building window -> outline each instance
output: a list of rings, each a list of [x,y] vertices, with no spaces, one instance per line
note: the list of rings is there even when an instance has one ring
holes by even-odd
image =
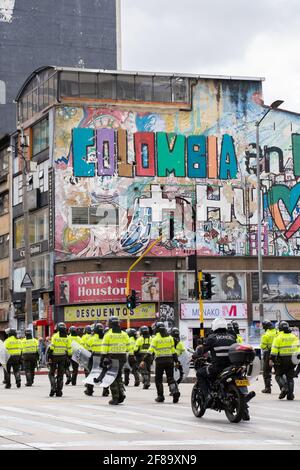
[[[9,193],[7,192],[0,194],[0,216],[1,216],[8,213],[9,211]]]
[[[87,73],[79,73],[80,87],[80,96],[84,96],[88,98],[97,98],[98,90],[97,78],[97,74]]]
[[[117,78],[117,99],[120,100],[134,100],[135,98],[134,85],[134,76],[132,75],[126,76],[128,75],[118,75]]]
[[[39,154],[41,152],[49,147],[49,123],[48,118],[46,118],[39,122],[35,125],[32,128],[32,156]]]
[[[0,279],[0,302],[5,302],[9,300],[9,279],[7,278],[3,278],[5,279]]]
[[[9,255],[9,234],[5,234],[5,235],[0,236],[0,259],[7,258]]]
[[[116,76],[114,75],[104,74],[98,76],[98,95],[100,99],[112,99],[112,100],[116,99]]]
[[[8,173],[9,165],[9,156],[8,147],[5,148],[0,150],[0,175]]]
[[[49,224],[48,209],[43,209],[43,210],[30,214],[29,219],[29,240],[31,244],[39,243],[43,241],[48,240],[49,236]],[[14,235],[15,233],[14,242],[14,247],[17,249],[23,248],[25,243],[24,240],[24,221],[23,217],[18,219],[14,223]]]
[[[95,225],[103,227],[114,226],[114,227],[118,225],[118,209],[110,204],[105,206],[91,207],[72,207],[72,225],[88,225],[95,226]]]
[[[31,277],[34,285],[33,288],[35,290],[44,288],[46,289],[50,287],[50,255],[48,254],[41,255],[32,257],[31,273]],[[25,267],[23,266],[24,262],[21,262],[14,270],[13,278],[14,286],[14,292],[25,292],[25,288],[20,287],[25,274]]]
[[[172,100],[171,85],[171,79],[168,77],[154,77],[154,98],[153,98],[155,102],[171,102]]]
[[[135,79],[135,94],[136,100],[147,101],[151,102],[152,100],[153,102],[153,78],[148,76],[137,76]]]

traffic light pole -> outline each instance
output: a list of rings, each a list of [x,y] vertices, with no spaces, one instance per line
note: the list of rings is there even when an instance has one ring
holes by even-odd
[[[203,280],[203,275],[202,271],[199,271],[198,274],[198,285],[199,305],[199,309],[200,329],[200,338],[204,338],[205,334],[204,333],[204,307],[202,295],[202,291],[201,284]]]
[[[130,292],[130,278],[131,272],[138,263],[145,257],[147,253],[151,251],[154,246],[159,243],[162,239],[162,235],[161,234],[145,251],[129,268],[127,273],[126,292],[126,296],[129,296]],[[127,322],[127,328],[130,328],[130,317],[128,317]]]

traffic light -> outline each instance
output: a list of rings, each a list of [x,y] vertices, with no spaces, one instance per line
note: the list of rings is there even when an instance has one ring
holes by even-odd
[[[137,300],[138,300],[136,296],[136,291],[134,290],[132,290],[131,295],[127,296],[127,308],[131,310],[133,310],[137,305]]]
[[[215,294],[212,290],[214,286],[213,282],[212,282],[215,277],[208,273],[203,273],[203,279],[201,282],[201,295],[202,299],[208,300],[212,298],[213,294],[214,296]]]

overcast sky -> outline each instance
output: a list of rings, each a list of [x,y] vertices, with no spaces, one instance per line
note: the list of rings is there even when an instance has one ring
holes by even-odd
[[[122,0],[122,66],[123,70],[223,75],[266,77],[263,86],[265,104],[269,104],[278,98],[285,101],[281,108],[300,113],[300,0]]]

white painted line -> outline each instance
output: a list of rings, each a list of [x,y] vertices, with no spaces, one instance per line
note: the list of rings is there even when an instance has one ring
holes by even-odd
[[[66,416],[58,416],[46,413],[38,412],[21,408],[15,407],[0,407],[1,410],[14,412],[20,414],[28,414],[32,416],[37,416],[56,420],[82,426],[107,432],[114,434],[129,434],[138,433],[139,431],[124,428],[120,428],[116,422],[116,427],[100,425],[94,422],[89,422],[84,420],[78,419],[70,418]]]
[[[171,417],[175,415],[170,415],[170,413],[162,411],[161,415],[154,414],[152,409],[150,414],[148,414],[135,411],[127,411],[127,408],[137,409],[131,406],[127,407],[127,406],[117,410],[119,415],[124,414],[140,416],[145,417],[148,421],[150,417],[151,419],[160,420],[164,422],[168,422],[176,424],[180,424],[182,426],[195,427],[199,429],[208,429],[219,432],[234,433],[245,433],[248,431],[242,431],[236,428],[230,423],[226,426],[222,427],[218,425],[208,424],[202,421],[195,421],[197,418],[193,419],[192,410],[191,413],[191,420],[178,419]],[[108,409],[102,405],[97,405],[97,409],[105,411]],[[90,405],[78,405],[84,407]]]
[[[109,409],[104,407],[100,409],[98,406],[88,405],[77,405],[77,410],[72,410],[73,412],[76,411],[82,415],[81,409],[83,408],[88,410],[99,411],[99,415],[93,414],[93,417],[103,418],[107,418],[111,419],[112,413],[114,419],[115,417],[117,422],[121,422],[123,421],[130,424],[141,426],[145,429],[145,428],[158,430],[162,432],[181,433],[183,428],[178,429],[171,427],[166,427],[164,422],[160,425],[148,421],[151,419],[151,415],[143,414],[138,414],[141,416],[141,420],[132,419],[127,417],[122,417],[122,414],[120,412],[120,408],[116,409]],[[127,415],[132,415],[136,416],[138,413],[126,412]],[[45,408],[49,408],[47,405]]]
[[[28,445],[24,444],[2,444],[4,445],[0,445],[1,450],[2,449],[21,450],[27,449],[28,451]]]
[[[166,440],[121,441],[116,440],[108,442],[94,441],[90,440],[84,441],[54,442],[31,442],[26,445],[42,449],[61,448],[78,447],[91,448],[89,447],[103,448],[107,450],[123,447],[129,448],[138,447],[143,447],[147,449],[151,447],[157,448],[161,447],[165,449],[169,447],[181,449],[186,446],[192,446],[197,447],[204,446],[216,449],[224,447],[232,447],[242,449],[246,447],[254,448],[259,447],[265,447],[269,449],[271,447],[291,447],[300,448],[300,443],[297,447],[290,442],[282,440],[260,440],[248,439],[239,441],[233,440],[222,440],[203,439],[199,440],[182,440],[178,441]]]
[[[17,431],[9,429],[4,428],[0,428],[0,437],[13,436],[17,436],[24,435],[24,433]],[[2,417],[1,415],[1,419],[3,419]]]
[[[27,434],[32,434],[32,430],[30,426],[37,428],[45,428],[47,431],[55,433],[66,434],[86,434],[85,432],[73,429],[57,426],[52,425],[47,422],[43,422],[35,421],[18,417],[6,415],[1,414],[1,420],[6,421],[4,420],[10,421],[21,424],[21,425],[25,425],[28,430]]]

